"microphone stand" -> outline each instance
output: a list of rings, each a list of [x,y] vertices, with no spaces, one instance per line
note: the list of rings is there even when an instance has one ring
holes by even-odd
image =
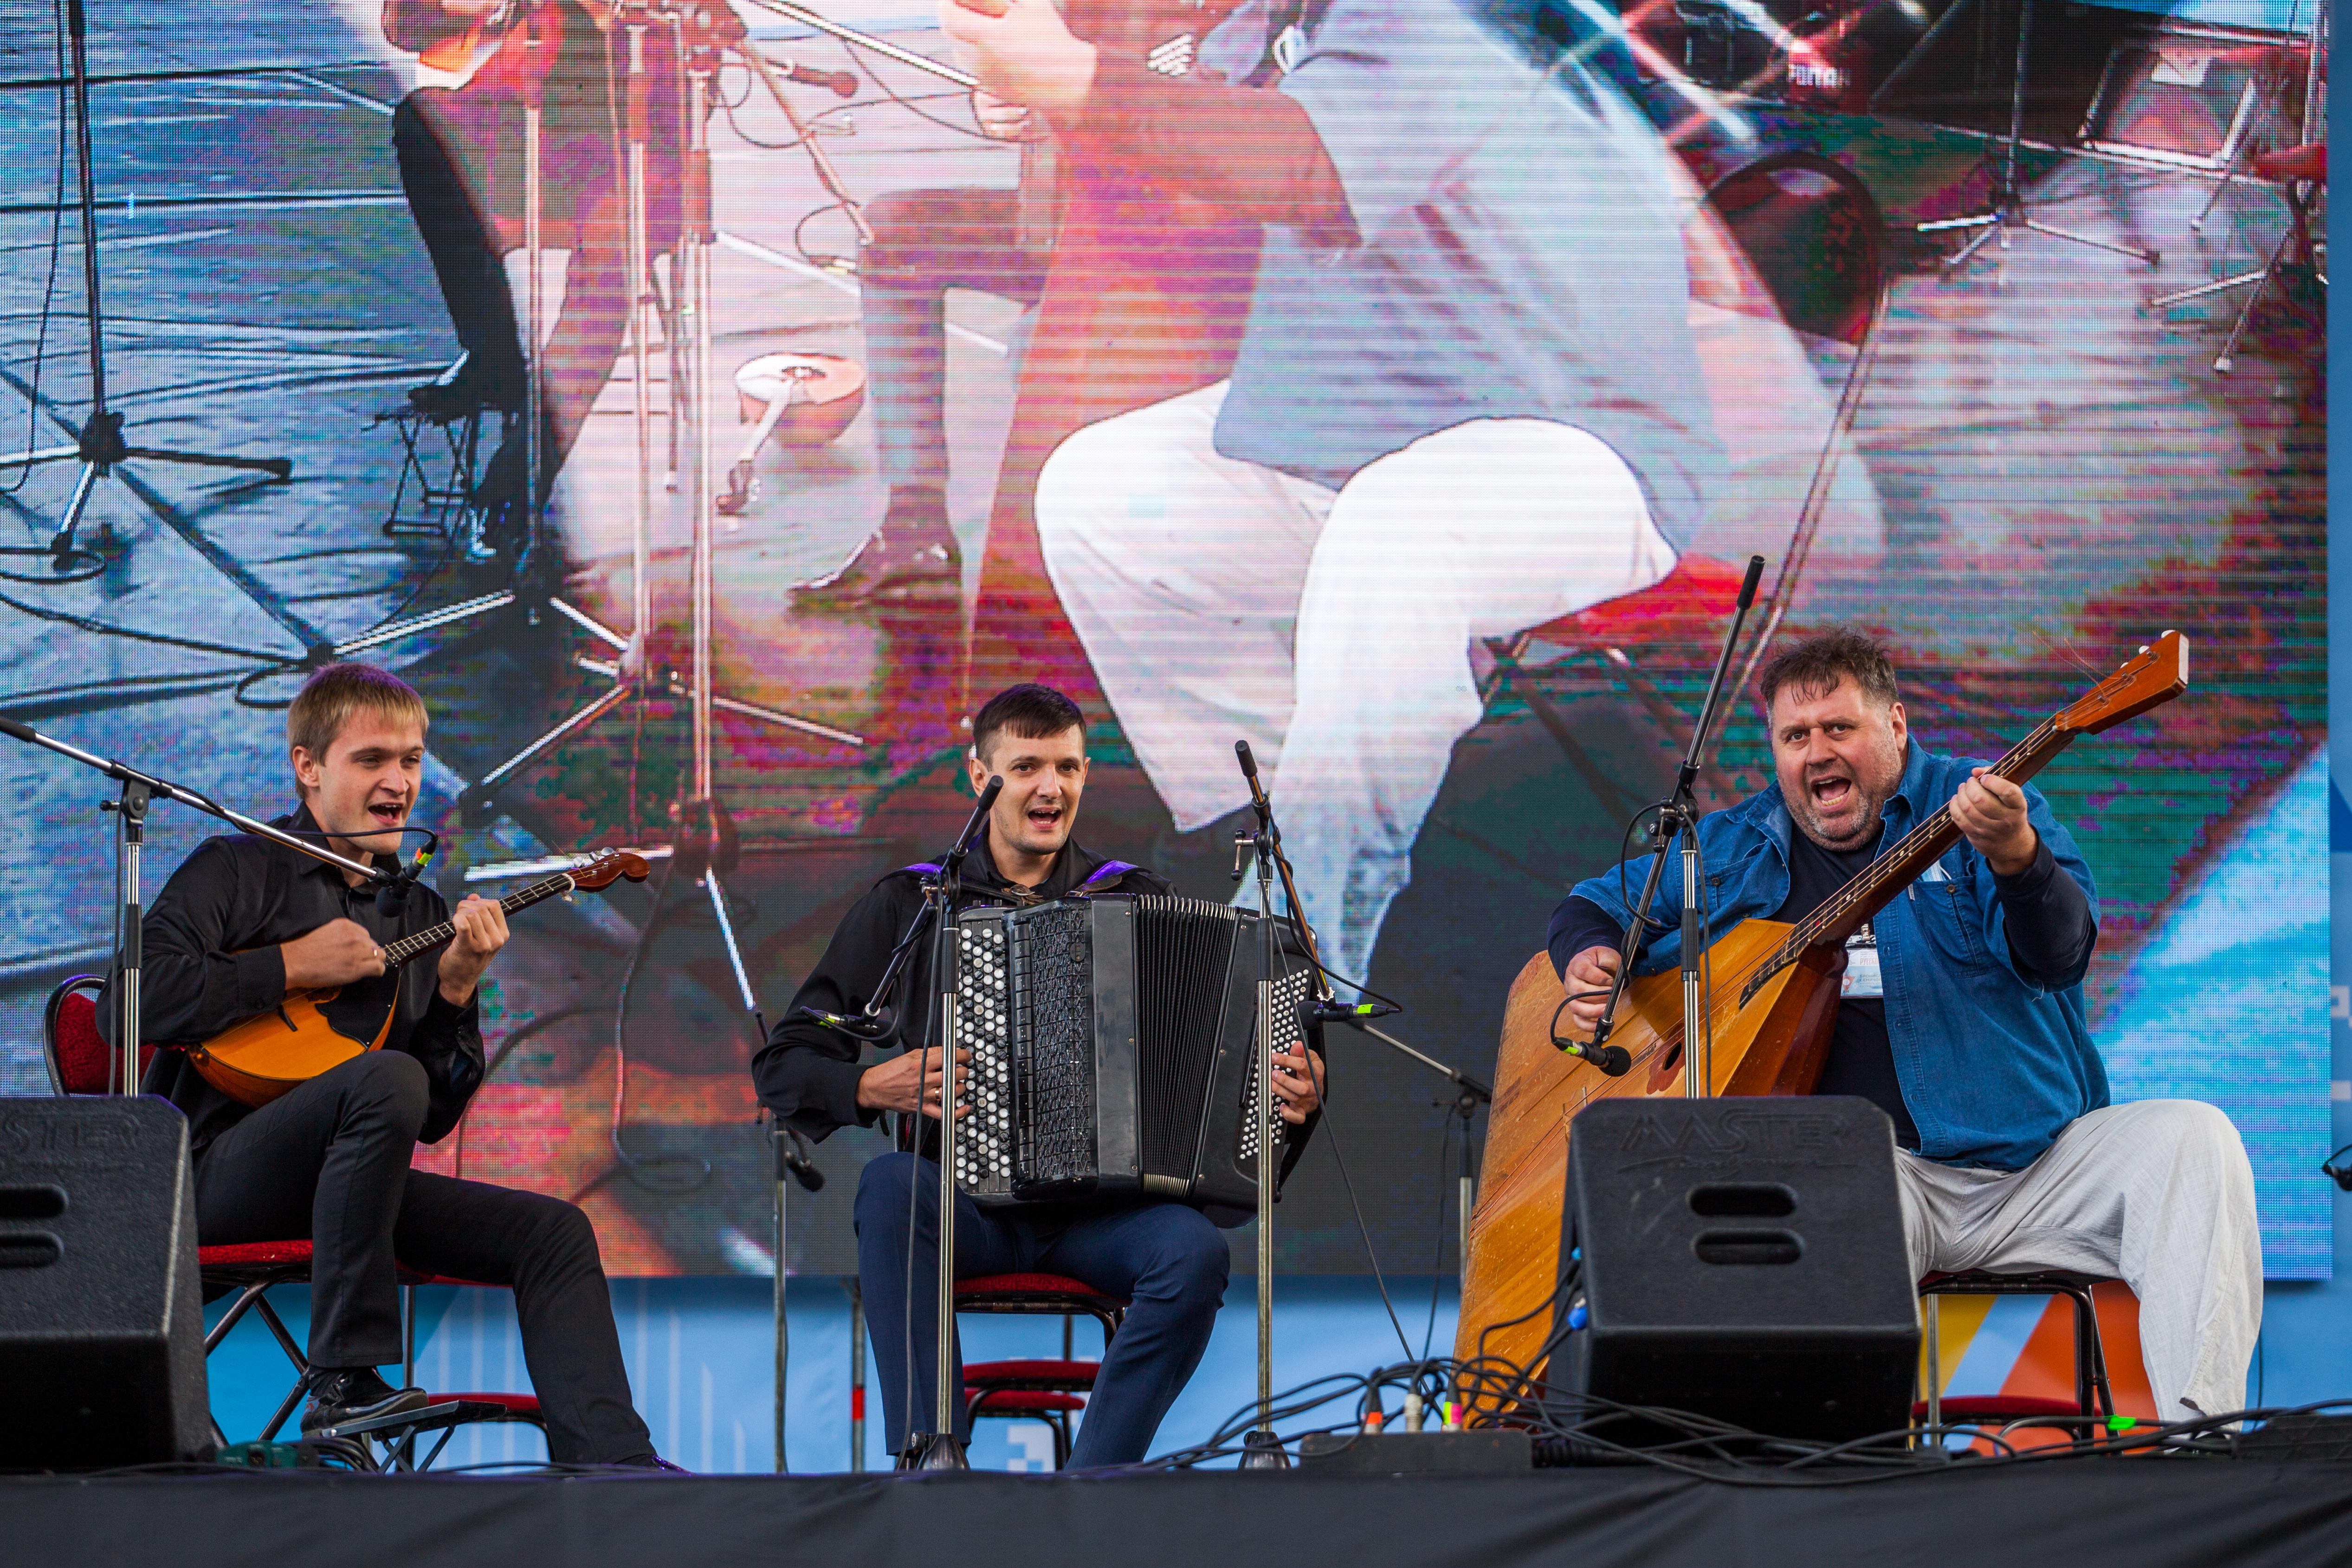
[[[92,409],[72,444],[32,449],[0,458],[0,466],[26,467],[58,462],[78,462],[81,467],[56,533],[37,552],[50,555],[56,581],[81,581],[97,575],[105,563],[93,552],[77,542],[77,533],[98,480],[131,459],[259,473],[282,483],[291,477],[292,463],[284,457],[263,458],[131,445],[125,437],[123,414],[109,408],[101,302],[101,274],[97,230],[87,40],[88,26],[84,0],[66,0],[65,19],[70,45],[69,62]],[[251,595],[255,580],[211,549],[202,551],[236,587]],[[315,633],[277,613],[267,598],[256,601],[312,647],[320,641]]]
[[[1463,1158],[1459,1181],[1459,1242],[1462,1265],[1466,1270],[1471,1211],[1475,1197],[1476,1163],[1472,1141],[1473,1126],[1479,1105],[1492,1103],[1492,1086],[1471,1074],[1432,1057],[1380,1029],[1369,1020],[1402,1010],[1386,1002],[1343,1004],[1334,998],[1328,976],[1320,964],[1318,947],[1297,893],[1293,870],[1281,845],[1279,831],[1246,741],[1236,741],[1235,751],[1252,794],[1252,805],[1261,822],[1257,835],[1237,835],[1236,844],[1253,843],[1261,852],[1261,875],[1269,859],[1281,882],[1294,928],[1308,956],[1313,971],[1315,996],[1306,1010],[1312,1024],[1341,1022],[1383,1043],[1420,1065],[1444,1077],[1457,1091],[1452,1112],[1462,1120]],[[1273,966],[1270,947],[1266,968],[1270,977]]]
[[[940,1119],[937,1366],[933,1426],[943,1429],[908,1435],[900,1469],[962,1469],[970,1468],[953,1415],[953,1281],[955,1118],[954,915],[961,886],[961,868],[980,836],[1003,787],[1002,776],[992,776],[979,795],[969,820],[935,874],[923,880],[924,901],[895,948],[873,996],[858,1013],[845,1015],[803,1007],[803,1016],[869,1043],[888,1040],[904,1024],[888,1019],[888,1001],[904,977],[907,958],[927,929],[932,941],[932,982],[939,989],[943,1076]],[[919,1091],[912,1143],[919,1155],[920,1097]]]
[[[1680,940],[1683,1016],[1684,1093],[1693,1099],[1714,1094],[1711,1030],[1702,979],[1706,934],[1699,908],[1699,857],[1695,786],[1720,709],[1726,676],[1747,614],[1754,601],[1766,561],[1752,556],[1672,795],[1658,806],[1652,860],[1640,897],[1621,939],[1618,967],[1591,1042],[1582,1044],[1554,1035],[1554,1045],[1595,1064],[1610,1076],[1621,1076],[1633,1066],[1628,1051],[1607,1043],[1649,923],[1648,913],[1661,884],[1666,860],[1675,840],[1680,838],[1683,881]]]
[[[120,1060],[123,1094],[137,1094],[142,1019],[140,984],[142,954],[141,872],[144,821],[149,805],[155,800],[176,801],[253,834],[364,878],[381,889],[404,887],[404,873],[342,856],[325,847],[220,805],[202,793],[105,758],[44,734],[5,715],[0,715],[0,734],[58,753],[119,782],[118,799],[100,805],[116,818],[117,925],[115,970],[118,977],[115,1045]]]
[[[953,1308],[957,1119],[958,1113],[955,910],[961,864],[978,838],[1003,784],[1001,776],[992,776],[978,799],[965,831],[927,890],[931,894],[932,985],[937,988],[942,1075],[939,1162],[939,1200],[933,1431],[911,1435],[899,1468],[917,1470],[969,1469],[969,1462],[954,1412],[961,1406],[954,1373],[955,1328]],[[920,1096],[919,1089],[913,1141],[919,1156]]]
[[[774,1267],[772,1281],[774,1361],[773,1427],[774,1430],[774,1474],[787,1473],[787,1406],[789,1334],[787,1317],[788,1200],[790,1183],[795,1182],[813,1194],[822,1190],[826,1177],[814,1165],[803,1135],[769,1113],[762,1113],[767,1116],[773,1165],[774,1221]]]

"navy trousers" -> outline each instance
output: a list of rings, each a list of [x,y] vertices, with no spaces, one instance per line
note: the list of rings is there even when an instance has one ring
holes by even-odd
[[[984,1209],[961,1195],[957,1202],[955,1270],[958,1278],[1030,1271],[1065,1274],[1132,1303],[1102,1363],[1071,1457],[1072,1468],[1129,1463],[1145,1458],[1159,1425],[1202,1358],[1227,1284],[1229,1255],[1225,1237],[1198,1211],[1171,1202],[1148,1202],[1116,1207],[1043,1207],[1034,1209]],[[936,1378],[936,1301],[939,1173],[934,1161],[893,1152],[866,1165],[855,1207],[861,1285],[879,1377],[889,1447],[902,1451],[910,1430],[930,1431]],[[911,1279],[908,1270],[909,1210],[914,1219]],[[969,1437],[969,1423],[959,1411],[959,1433]],[[953,1385],[962,1386],[960,1346]]]

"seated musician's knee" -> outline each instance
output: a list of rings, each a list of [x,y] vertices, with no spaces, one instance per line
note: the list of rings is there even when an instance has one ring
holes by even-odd
[[[429,1082],[425,1069],[418,1060],[401,1051],[381,1050],[364,1052],[330,1071],[341,1091],[346,1115],[383,1119],[395,1125],[406,1125],[411,1138],[423,1124],[430,1105]]]
[[[551,1264],[601,1268],[601,1254],[593,1223],[580,1207],[568,1201],[541,1195],[530,1195],[537,1200],[530,1233],[535,1246]]]
[[[1124,561],[1139,543],[1181,533],[1187,549],[1198,549],[1197,538],[1175,526],[1199,477],[1194,448],[1206,449],[1214,413],[1205,422],[1178,401],[1129,412],[1082,428],[1065,439],[1049,456],[1038,477],[1034,511],[1041,546],[1049,564],[1072,553],[1113,545]]]
[[[913,1185],[918,1178],[918,1156],[898,1151],[870,1159],[863,1168],[854,1206],[854,1224],[858,1234],[866,1234],[872,1226],[904,1232]]]
[[[2185,1100],[2155,1100],[2130,1103],[2121,1109],[2132,1121],[2132,1135],[2168,1155],[2170,1163],[2196,1168],[2244,1163],[2242,1135],[2225,1113],[2207,1103]]]
[[[1160,1219],[1152,1265],[1139,1277],[1136,1294],[1154,1296],[1212,1314],[1222,1303],[1230,1276],[1230,1249],[1224,1234],[1198,1210],[1170,1203],[1154,1210]]]

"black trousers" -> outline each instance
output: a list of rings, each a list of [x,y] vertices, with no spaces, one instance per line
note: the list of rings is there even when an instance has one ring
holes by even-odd
[[[520,407],[525,375],[517,308],[502,261],[500,243],[468,187],[459,151],[451,145],[442,106],[455,101],[448,89],[421,89],[403,99],[393,115],[393,146],[414,221],[425,246],[458,341],[482,371],[510,390]],[[597,193],[563,193],[566,209],[576,209],[561,309],[542,350],[544,414],[541,491],[543,499],[583,430],[594,400],[611,376],[629,328],[626,269],[616,222],[598,222]]]
[[[634,1409],[593,1229],[580,1208],[561,1199],[412,1170],[409,1160],[428,1103],[426,1074],[418,1061],[396,1051],[366,1052],[257,1109],[206,1145],[194,1162],[198,1234],[212,1245],[310,1238],[314,1249],[309,1355],[322,1367],[379,1366],[402,1360],[395,1259],[414,1270],[513,1289],[527,1366],[545,1419],[551,1458],[562,1463],[610,1463],[648,1457],[653,1448],[646,1427]]]
[[[923,486],[944,492],[950,476],[945,411],[947,371],[946,293],[951,287],[984,291],[1034,307],[1045,290],[1045,261],[1018,246],[1018,195],[1003,190],[942,189],[887,192],[866,208],[876,238],[860,257],[870,402],[876,415],[883,478],[893,486]]]

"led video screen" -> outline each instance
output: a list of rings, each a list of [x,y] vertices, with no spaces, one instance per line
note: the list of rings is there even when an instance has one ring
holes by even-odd
[[[555,858],[617,845],[658,851],[650,880],[523,911],[482,992],[489,1079],[425,1167],[565,1195],[589,1209],[614,1274],[765,1272],[775,1259],[774,1174],[747,1065],[851,903],[886,872],[938,857],[967,814],[968,716],[1002,685],[1038,679],[1082,704],[1092,764],[1076,838],[1207,899],[1255,898],[1234,867],[1248,800],[1233,743],[1259,757],[1329,967],[1403,1006],[1381,1027],[1431,1059],[1491,1078],[1506,996],[1566,889],[1628,854],[1628,820],[1670,788],[1750,554],[1767,573],[1731,669],[1835,623],[1885,641],[1917,739],[1990,759],[2168,628],[2192,644],[2186,695],[2061,755],[2037,780],[2096,873],[2101,929],[2084,1002],[2119,1099],[2186,1094],[2227,1109],[2252,1155],[2273,1277],[2326,1274],[2327,990],[2325,358],[2316,191],[2225,160],[2292,145],[2308,106],[2292,19],[2042,7],[2012,143],[2013,5],[1853,1],[1826,7],[1542,0],[1069,0],[1055,35],[1095,46],[1092,95],[1058,110],[972,91],[973,48],[918,0],[791,6],[373,0],[141,7],[94,0],[87,50],[105,396],[137,455],[79,487],[94,387],[64,24],[45,3],[0,6],[0,709],[264,818],[293,809],[283,709],[310,668],[345,656],[399,671],[433,711],[423,802],[442,892],[509,894]],[[1329,1113],[1283,1201],[1276,1255],[1287,1271],[1451,1270],[1460,1129],[1450,1082],[1380,1040],[1333,1030]],[[0,1090],[45,1093],[39,1019],[52,987],[108,964],[116,851],[103,779],[10,744],[0,916]],[[818,1147],[824,1190],[793,1198],[791,1268],[849,1273],[855,1170],[886,1141],[851,1129]],[[1713,810],[1771,782],[1752,685],[1742,685],[1697,785]],[[147,823],[148,896],[216,824],[161,804]],[[287,460],[290,475],[180,461],[152,453]],[[2273,267],[2242,326],[2251,286],[2150,302]]]

